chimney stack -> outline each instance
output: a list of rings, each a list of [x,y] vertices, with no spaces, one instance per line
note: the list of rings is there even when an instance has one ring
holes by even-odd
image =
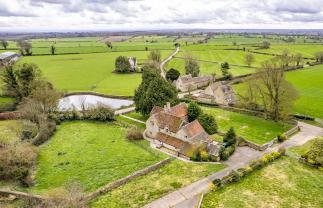
[[[164,111],[166,112],[170,112],[171,109],[170,102],[167,102],[165,106],[164,107]]]

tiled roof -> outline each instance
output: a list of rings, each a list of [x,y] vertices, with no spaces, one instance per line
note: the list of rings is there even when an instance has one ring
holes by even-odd
[[[185,133],[186,133],[188,137],[193,137],[205,131],[204,130],[203,128],[198,121],[199,120],[196,120],[194,121],[190,123],[189,123],[182,128]]]
[[[187,105],[185,103],[181,103],[177,105],[173,107],[172,107],[169,113],[175,116],[179,117],[183,117],[187,116]]]
[[[157,121],[159,127],[164,129],[164,128],[168,127],[168,129],[172,132],[176,133],[180,128],[183,121],[181,118],[170,114],[162,111],[154,115]]]
[[[150,113],[150,115],[152,115],[156,113],[158,113],[164,110],[163,108],[158,106],[154,106]]]
[[[160,141],[161,142],[165,143],[174,147],[178,149],[183,149],[185,146],[190,145],[188,143],[184,141],[168,135],[158,132],[160,133],[157,133],[156,139]]]

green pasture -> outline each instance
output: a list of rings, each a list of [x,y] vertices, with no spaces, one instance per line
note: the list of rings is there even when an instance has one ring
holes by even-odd
[[[142,207],[150,202],[159,198],[175,190],[190,184],[200,179],[225,168],[225,165],[221,164],[199,164],[189,163],[174,159],[170,164],[168,164],[161,168],[146,175],[136,179],[124,185],[109,192],[93,201],[89,206],[96,208],[106,207],[113,208],[129,208],[127,207],[137,208]]]
[[[22,124],[20,121],[14,120],[3,120],[5,121],[0,121],[0,149],[2,145],[5,145],[12,144],[20,140],[21,133],[22,129]]]
[[[212,115],[216,120],[218,125],[219,131],[223,132],[227,132],[231,126],[236,132],[238,136],[241,136],[249,141],[262,145],[274,139],[277,135],[285,132],[291,128],[292,126],[288,124],[282,123],[278,123],[270,120],[266,120],[262,118],[254,116],[238,113],[217,108],[203,107],[204,112]]]
[[[298,98],[295,103],[293,109],[295,114],[302,114],[307,115],[318,118],[323,118],[323,111],[322,107],[323,99],[323,65],[306,68],[302,70],[290,71],[285,74],[287,80],[295,87],[298,92]],[[243,96],[246,92],[246,85],[242,83],[234,86],[235,92]]]
[[[77,122],[69,122],[61,124],[50,141],[41,146],[36,168],[34,192],[44,193],[50,189],[63,186],[70,181],[77,181],[84,187],[85,191],[92,191],[108,183],[131,174],[136,171],[156,163],[166,157],[165,156],[150,149],[147,141],[140,141],[136,143],[131,142],[126,139],[126,129],[112,123],[107,123],[85,122],[79,121]]]
[[[322,183],[323,179],[323,174],[322,170],[312,168],[298,162],[296,159],[285,157],[276,161],[263,169],[256,171],[247,176],[238,182],[227,186],[219,190],[214,190],[204,196],[201,208],[228,207],[232,208],[263,207],[283,207],[287,208],[300,207],[305,207],[318,208],[322,207],[323,201]]]
[[[218,77],[222,77],[221,66],[219,63],[215,63],[207,61],[198,61],[198,62],[200,66],[200,74],[203,75],[209,75],[215,73]],[[185,59],[181,58],[174,58],[168,63],[167,64],[166,69],[174,68],[180,71],[181,74],[185,74]],[[247,67],[241,66],[230,66],[229,72],[233,74],[235,76],[237,76],[245,74],[254,73],[256,70],[256,68]]]
[[[287,49],[290,53],[294,54],[296,53],[300,53],[305,57],[310,58],[314,58],[314,56],[315,52],[322,51],[323,51],[323,45],[321,44],[284,44],[280,45],[271,45],[269,49],[254,50],[256,51],[275,54],[280,54],[285,50]]]
[[[323,103],[323,65],[307,68],[303,70],[299,70],[286,73],[286,79],[293,84],[296,89],[298,90],[299,94],[299,98],[296,102],[294,108],[294,112],[301,114],[309,115],[314,117],[323,119],[323,107],[322,109]]]
[[[123,95],[130,96],[134,94],[134,90],[141,82],[141,73],[123,74],[119,74],[113,73],[115,64],[116,57],[121,56],[133,56],[137,58],[139,62],[143,62],[147,58],[148,52],[144,51],[136,51],[134,52],[124,52],[100,53],[67,55],[47,56],[37,56],[25,57],[19,62],[21,63],[25,62],[37,64],[41,70],[44,77],[53,82],[54,86],[61,90],[70,92],[77,91],[93,91],[113,95]],[[163,58],[165,57],[172,51],[162,51]]]

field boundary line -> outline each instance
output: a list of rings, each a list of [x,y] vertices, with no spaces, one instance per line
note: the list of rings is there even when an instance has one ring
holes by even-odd
[[[174,159],[172,158],[167,158],[157,163],[140,170],[137,171],[132,174],[120,179],[110,183],[100,188],[95,191],[84,196],[82,199],[83,200],[87,201],[92,200],[103,194],[104,194],[129,182],[139,177],[147,174],[164,166],[169,163]]]

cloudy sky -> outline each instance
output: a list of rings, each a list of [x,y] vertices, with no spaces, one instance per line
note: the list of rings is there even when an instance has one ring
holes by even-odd
[[[44,31],[89,30],[127,30],[150,29],[174,29],[178,28],[189,29],[194,28],[219,29],[323,29],[323,0],[0,0],[0,31]]]

